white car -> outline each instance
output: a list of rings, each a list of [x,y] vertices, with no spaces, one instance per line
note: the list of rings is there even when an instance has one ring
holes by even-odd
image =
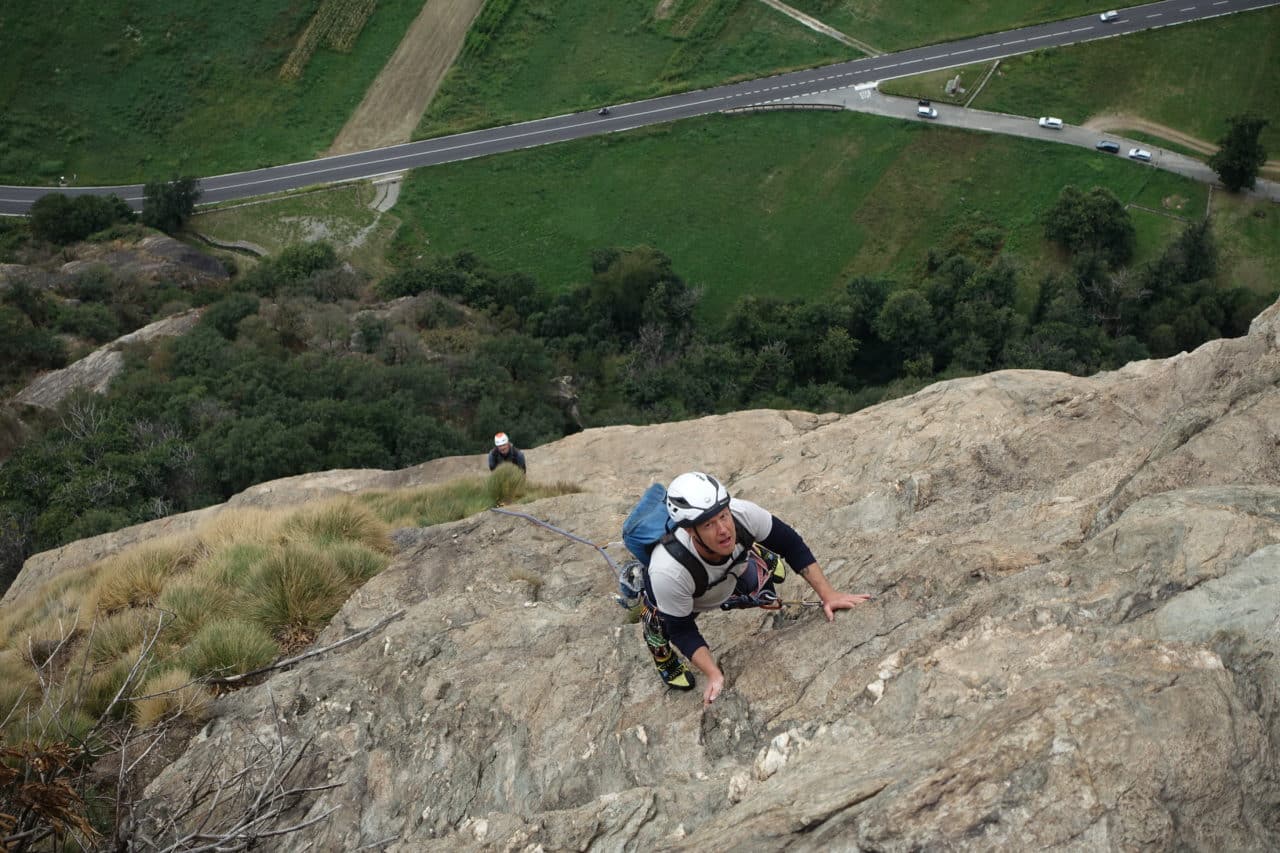
[[[936,119],[938,116],[938,111],[930,106],[918,106],[917,111],[917,116],[921,118]]]
[[[1119,14],[1118,11],[1112,10],[1100,14],[1100,20],[1103,22],[1109,22],[1118,18]]]
[[[1055,129],[1062,129],[1063,125],[1062,119],[1055,117],[1041,117],[1038,122],[1040,127]]]
[[[1128,158],[1148,162],[1152,161],[1152,155],[1150,151],[1140,148],[1131,148],[1128,153]]]

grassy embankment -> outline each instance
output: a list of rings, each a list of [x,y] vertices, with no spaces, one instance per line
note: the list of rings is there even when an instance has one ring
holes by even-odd
[[[229,3],[198,0],[178,5],[69,1],[52,14],[45,3],[8,4],[0,13],[6,55],[0,69],[0,183],[40,183],[75,174],[79,184],[129,182],[167,178],[179,173],[209,175],[310,158],[327,148],[399,42],[401,36],[421,8],[421,0],[380,0],[368,22],[340,18],[368,7],[353,0],[235,0]],[[353,39],[347,53],[319,43],[308,57],[293,53],[313,15],[334,23],[337,42]],[[287,65],[302,72],[295,79],[281,73]]]
[[[762,4],[737,0],[674,0],[660,17],[656,11],[660,3],[629,0],[545,0],[539,3],[510,3],[510,11],[482,44],[474,31],[414,136],[423,137],[541,117],[798,68],[844,60],[860,55],[840,42],[815,33]]]
[[[966,0],[962,2],[939,3],[935,0],[897,0],[887,3],[864,0],[789,0],[790,5],[853,37],[884,51],[892,51],[1087,14],[1113,8],[1115,4],[1097,0]]]
[[[971,105],[976,108],[1029,116],[1052,114],[1078,125],[1093,117],[1108,114],[1137,116],[1214,144],[1226,132],[1225,118],[1248,111],[1274,117],[1280,116],[1280,88],[1276,70],[1280,62],[1280,9],[1272,8],[1007,59]],[[960,72],[965,85],[974,85],[988,66],[984,64],[885,82],[880,88],[888,93],[942,99],[944,81]],[[1272,157],[1280,157],[1280,119],[1274,119],[1261,136]]]
[[[407,181],[397,212],[406,223],[398,238],[400,253],[417,252],[427,240],[433,253],[472,249],[502,267],[526,271],[554,291],[585,279],[590,249],[648,243],[668,253],[685,279],[707,288],[704,310],[719,311],[745,293],[813,297],[857,274],[908,275],[923,265],[928,249],[942,246],[954,230],[995,226],[1005,232],[1005,245],[1031,272],[1055,263],[1056,253],[1042,238],[1041,216],[1066,184],[1109,186],[1122,200],[1189,217],[1204,211],[1207,188],[1186,179],[1087,151],[1013,138],[928,127],[857,114],[795,114],[789,113],[695,119],[652,131],[578,142],[423,170]],[[1155,254],[1183,223],[1161,216],[1139,224],[1139,260]]]
[[[200,718],[211,697],[207,680],[254,671],[310,643],[356,588],[388,566],[393,549],[389,534],[393,527],[426,526],[464,518],[490,507],[576,491],[572,485],[531,485],[513,466],[502,466],[493,475],[432,487],[362,495],[313,503],[296,509],[224,511],[189,534],[146,543],[86,567],[61,574],[7,605],[0,623],[0,719],[6,744],[25,740],[79,742],[111,719],[127,719],[143,727],[177,717]]]

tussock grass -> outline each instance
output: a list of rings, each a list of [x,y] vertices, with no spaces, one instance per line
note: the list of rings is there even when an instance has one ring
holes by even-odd
[[[390,560],[387,555],[360,544],[352,543],[339,543],[324,549],[347,582],[355,586],[360,585],[380,573],[388,564]]]
[[[154,631],[162,614],[152,609],[132,608],[114,614],[98,621],[89,633],[88,646],[88,658],[95,665],[103,665],[142,645],[147,637]]]
[[[140,728],[146,728],[175,717],[184,717],[194,722],[199,722],[207,716],[212,697],[207,689],[193,681],[191,674],[186,669],[173,669],[152,677],[145,682],[140,692],[141,697],[133,703],[133,717]]]
[[[275,543],[280,537],[279,527],[288,515],[283,510],[238,508],[224,510],[198,527],[194,534],[214,553],[233,546],[268,545]]]
[[[179,715],[199,720],[210,701],[201,679],[242,673],[269,665],[286,649],[311,641],[359,586],[385,569],[395,548],[390,536],[391,524],[430,525],[467,517],[490,507],[578,491],[572,484],[534,485],[515,466],[502,466],[493,474],[430,488],[338,498],[291,510],[227,510],[190,534],[137,547],[51,581],[14,603],[0,619],[0,717],[16,708],[4,736],[41,731],[51,740],[78,735],[109,710],[112,718],[151,726]],[[42,693],[31,659],[43,665],[53,686]],[[543,579],[533,573],[511,576],[528,582],[536,591]],[[138,663],[158,627],[160,632],[142,663]]]
[[[11,722],[5,730],[5,743],[11,746],[26,742],[42,745],[61,743],[79,744],[87,742],[96,720],[63,699],[53,698],[44,702],[38,709]]]
[[[523,472],[513,465],[501,465],[487,477],[462,479],[444,485],[387,492],[372,492],[361,495],[360,499],[369,505],[375,514],[394,527],[418,526],[423,527],[459,520],[501,504],[511,504],[578,492],[577,486],[561,482],[549,485],[534,484],[527,480]]]
[[[312,545],[301,543],[291,543],[274,549],[259,567],[252,580],[252,598],[245,602],[245,613],[254,621],[278,637],[299,630],[312,632],[322,627],[344,603],[350,591],[350,586],[335,563],[326,552]]]
[[[228,545],[215,552],[205,561],[193,570],[192,576],[206,580],[215,585],[237,589],[247,583],[256,569],[266,558],[270,552],[269,546],[252,542],[248,543]]]
[[[125,653],[91,675],[86,679],[81,700],[81,707],[89,715],[97,719],[103,714],[119,694],[122,699],[134,690],[127,690],[122,693],[120,689],[125,683],[138,660],[141,647]],[[121,719],[128,707],[126,703],[122,702],[112,709],[114,718]],[[145,678],[145,666],[138,666],[139,672],[135,674],[135,685],[141,678]],[[67,684],[68,688],[79,679],[79,673],[74,673],[69,676]]]
[[[281,528],[282,533],[292,539],[304,539],[321,546],[341,542],[356,542],[378,552],[389,554],[395,549],[389,537],[389,526],[368,508],[352,498],[343,497],[300,510],[284,522]]]
[[[21,716],[26,708],[39,702],[41,698],[41,689],[32,667],[20,654],[13,650],[0,651],[0,721],[11,716],[16,717]]]
[[[105,560],[99,570],[99,578],[95,587],[97,611],[110,613],[127,608],[155,604],[169,577],[188,569],[200,558],[208,553],[206,546],[195,536],[188,535],[126,551]]]
[[[175,580],[164,589],[158,600],[159,609],[170,612],[173,616],[172,622],[166,627],[165,636],[168,641],[182,643],[189,639],[209,620],[231,616],[233,596],[225,585],[220,585],[203,576],[186,576]]]
[[[207,622],[178,654],[178,661],[190,672],[205,675],[229,676],[250,671],[271,663],[280,652],[280,648],[265,629],[258,624],[235,618]]]

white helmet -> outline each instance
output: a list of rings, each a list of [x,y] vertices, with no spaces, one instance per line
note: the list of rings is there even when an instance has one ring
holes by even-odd
[[[702,472],[687,472],[676,477],[667,489],[666,505],[671,519],[679,526],[693,526],[708,520],[730,505],[730,493],[716,479]]]
[[[497,432],[494,437],[494,445],[499,448],[509,444],[509,439],[505,432]]]

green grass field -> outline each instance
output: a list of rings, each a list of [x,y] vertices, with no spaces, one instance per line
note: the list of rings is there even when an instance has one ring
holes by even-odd
[[[4,55],[0,72],[0,182],[41,183],[76,174],[78,183],[132,182],[189,173],[209,175],[310,158],[327,149],[421,7],[421,0],[381,0],[350,54],[318,50],[299,81],[283,82],[278,72],[319,0],[234,0],[218,3],[200,0],[179,4],[141,4],[112,0],[59,0],[53,3],[18,2],[0,6],[0,42]]]
[[[1071,123],[1081,123],[1092,116],[1108,113],[1132,114],[1215,144],[1226,131],[1226,118],[1249,110],[1274,119],[1261,138],[1273,157],[1280,153],[1280,8],[1272,8],[1010,59],[1002,63],[1000,74],[990,81],[972,105],[977,108],[1027,115],[1056,115]]]
[[[898,50],[1086,14],[1113,8],[1115,4],[1096,0],[893,0],[788,0],[791,5],[852,37],[885,51]]]
[[[813,297],[859,273],[906,276],[921,269],[928,251],[961,234],[995,226],[1005,233],[1005,246],[1031,271],[1057,262],[1041,235],[1041,216],[1065,185],[1110,187],[1122,200],[1183,217],[1204,211],[1207,188],[1176,176],[1082,149],[845,113],[770,113],[690,120],[650,131],[583,141],[422,170],[411,175],[396,211],[405,223],[394,241],[398,256],[474,250],[499,267],[527,271],[553,292],[587,279],[589,253],[593,248],[650,244],[667,253],[686,280],[705,287],[704,311],[721,310],[745,293]],[[1153,213],[1139,228],[1139,257],[1155,255],[1178,226],[1175,220]],[[1241,244],[1245,255],[1253,251],[1250,238]]]
[[[669,17],[656,18],[657,3],[632,0],[542,0],[516,4],[484,53],[463,56],[450,73],[415,135],[421,137],[574,111],[606,103],[631,101],[667,92],[848,59],[859,55],[840,42],[817,34],[755,0],[678,0],[669,7]]]

